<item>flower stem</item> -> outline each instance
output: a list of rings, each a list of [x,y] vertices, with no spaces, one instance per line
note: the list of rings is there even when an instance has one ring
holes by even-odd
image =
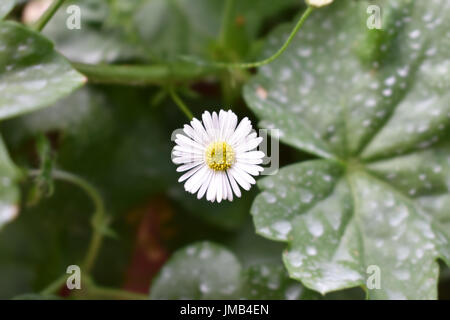
[[[240,63],[215,62],[211,63],[198,63],[202,65],[219,68],[238,68],[243,69],[254,68],[262,66],[270,63],[277,59],[287,48],[294,38],[295,36],[314,9],[313,7],[309,6],[304,12],[291,32],[289,36],[282,46],[276,53],[266,59],[254,62]],[[195,63],[190,57],[185,57],[185,60]]]
[[[225,48],[227,44],[227,40],[229,39],[232,20],[236,2],[235,0],[226,0],[224,8],[224,15],[223,13],[221,28],[219,38],[220,44]]]
[[[57,179],[69,182],[83,189],[93,202],[95,207],[95,210],[91,221],[93,229],[93,233],[91,239],[83,264],[83,268],[85,272],[89,273],[93,266],[101,245],[103,237],[102,229],[104,226],[106,218],[104,204],[102,199],[95,187],[93,187],[90,183],[78,176],[66,172],[55,170],[52,174],[55,179]]]
[[[95,64],[72,63],[72,66],[87,77],[90,82],[99,83],[133,85],[158,85],[163,86],[175,82],[188,82],[209,74],[214,73],[212,68],[206,68],[184,63],[174,66],[166,64],[152,65],[117,65]]]
[[[89,299],[102,299],[125,300],[147,300],[149,299],[147,295],[132,292],[120,289],[97,286],[88,277],[87,280],[82,283],[82,287],[81,291],[75,291],[73,296],[74,298]],[[40,293],[41,295],[46,296],[54,294],[58,292],[62,287],[65,283],[69,275],[68,274],[64,274],[57,279],[44,289]]]
[[[38,31],[42,31],[42,30],[50,19],[51,19],[56,12],[63,3],[66,0],[54,0],[45,12],[40,16],[38,20],[34,23],[33,28]]]
[[[70,275],[66,274],[63,274],[62,276],[58,278],[50,284],[44,289],[39,293],[42,295],[49,295],[53,294],[59,290],[65,283],[67,278]]]
[[[270,63],[279,57],[287,48],[294,38],[297,33],[303,25],[306,20],[311,13],[314,9],[310,6],[309,6],[302,15],[287,39],[283,45],[275,54],[270,57],[260,61],[247,63],[234,63],[228,64],[230,63],[219,64],[224,67],[239,68],[252,68],[259,67],[266,64]]]
[[[100,248],[107,223],[104,204],[102,199],[95,187],[82,178],[73,174],[59,170],[52,170],[52,178],[68,182],[79,187],[86,192],[86,194],[90,197],[94,204],[95,210],[91,221],[93,229],[93,233],[91,239],[83,264],[83,270],[88,273],[91,271]],[[32,170],[28,173],[33,177],[39,175],[40,171],[38,170]]]
[[[169,84],[180,82],[182,83],[196,80],[208,75],[218,75],[218,68],[236,68],[245,69],[262,66],[271,62],[278,58],[287,48],[308,17],[314,9],[309,6],[302,15],[286,41],[283,45],[275,54],[268,58],[257,62],[241,63],[227,63],[223,62],[207,63],[194,62],[188,63],[144,65],[117,65],[72,63],[73,67],[83,74],[88,77],[89,81],[95,83],[117,84],[128,85],[138,85],[142,86],[149,85],[154,85],[165,86]],[[229,27],[229,18],[232,14],[233,0],[228,0],[231,2],[226,4],[226,12],[223,19],[225,26],[222,26],[221,37],[222,41],[225,41]]]
[[[171,98],[183,113],[187,116],[189,120],[192,120],[193,119],[193,115],[192,113],[187,106],[177,94],[173,86],[171,86],[169,90]]]

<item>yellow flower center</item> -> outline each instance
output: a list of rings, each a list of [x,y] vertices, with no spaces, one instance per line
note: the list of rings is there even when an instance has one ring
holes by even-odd
[[[229,169],[235,161],[235,153],[233,149],[230,145],[225,142],[212,142],[207,148],[205,153],[205,157],[207,165],[212,169],[217,171],[221,171]]]

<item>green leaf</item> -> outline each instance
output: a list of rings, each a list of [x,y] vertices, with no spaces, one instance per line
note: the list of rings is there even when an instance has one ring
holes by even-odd
[[[13,8],[15,4],[15,0],[2,0],[2,3],[0,3],[0,19],[1,19],[7,16],[7,15]]]
[[[150,298],[155,299],[284,299],[317,298],[314,293],[304,288],[298,283],[288,278],[282,267],[262,264],[243,269],[235,256],[227,249],[219,245],[209,242],[199,242],[189,246],[176,252],[163,268],[151,287]]]
[[[0,22],[0,29],[0,120],[20,115],[50,105],[58,99],[63,97],[82,85],[86,81],[85,77],[75,71],[65,59],[53,50],[53,44],[45,38],[21,25],[13,22]]]
[[[212,243],[204,242],[192,245],[176,252],[163,268],[153,284],[150,293],[150,299],[226,299],[231,297],[239,288],[239,278],[241,270],[240,263],[233,254],[221,246]]]
[[[23,207],[19,218],[8,224],[0,232],[0,295],[0,299],[9,299],[21,294],[33,292],[37,293],[48,287],[48,285],[66,273],[67,267],[74,264],[81,265],[87,249],[91,235],[92,203],[83,191],[76,187],[64,182],[56,181],[54,196],[48,199],[43,199],[36,207]],[[105,238],[92,276],[102,285],[117,287],[123,285],[123,276],[129,266],[130,256],[134,243],[135,230],[122,218],[114,221],[111,227],[118,235],[119,239]]]
[[[152,44],[152,51],[155,55],[160,56],[174,58],[177,54],[190,53],[205,54],[207,49],[207,43],[212,41],[218,33],[220,28],[220,10],[222,5],[221,1],[190,1],[178,0],[174,1],[157,0],[153,1],[142,1],[139,9],[134,15],[134,22],[140,38],[147,44]]]
[[[58,154],[55,166],[87,178],[100,189],[113,214],[124,211],[143,203],[153,195],[166,189],[169,181],[176,181],[177,175],[170,160],[170,138],[166,137],[169,131],[153,110],[148,107],[147,89],[122,88],[114,87],[97,90],[90,87],[86,87],[59,101],[52,107],[5,122],[5,138],[13,145],[24,144],[29,136],[41,132],[60,133]]]
[[[86,132],[94,134],[93,130],[100,127],[105,134],[111,131],[110,125],[111,117],[109,110],[105,105],[105,98],[96,91],[87,86],[80,89],[65,98],[59,100],[54,104],[47,108],[6,121],[2,123],[5,139],[15,145],[22,143],[27,139],[45,133],[61,131],[67,136],[79,135],[80,139],[77,141],[81,144],[87,143]],[[96,119],[91,121],[91,117]],[[94,133],[98,135],[99,131]]]
[[[181,55],[194,55],[203,61],[206,57],[209,60],[217,53],[223,61],[224,55],[236,58],[252,53],[250,43],[260,35],[265,21],[289,9],[298,9],[302,4],[297,0],[281,0],[268,2],[264,0],[236,1],[230,24],[230,34],[226,40],[226,48],[218,48],[225,3],[223,0],[146,0],[126,1],[78,0],[73,2],[81,8],[81,29],[70,30],[60,26],[65,25],[67,18],[66,8],[73,3],[69,2],[59,10],[45,28],[44,34],[54,41],[57,49],[71,60],[86,63],[144,61],[155,61],[176,59]],[[213,52],[216,48],[219,52]]]
[[[14,219],[17,215],[19,211],[19,192],[17,184],[17,180],[19,176],[18,171],[10,159],[3,141],[0,135],[0,229],[7,223]]]
[[[244,268],[254,265],[282,265],[282,260],[279,253],[283,248],[283,243],[273,242],[254,233],[254,226],[251,220],[251,216],[247,215],[246,223],[243,227],[233,234],[231,238],[226,240],[224,243],[238,258]]]
[[[170,138],[167,134],[185,122],[184,114],[180,113],[174,116],[173,111],[176,105],[169,105],[165,108],[156,110],[149,107],[148,102],[154,92],[145,89],[106,87],[100,90],[87,86],[59,101],[52,107],[6,121],[2,125],[7,143],[16,148],[12,151],[20,151],[39,133],[48,133],[58,141],[58,155],[54,165],[87,178],[99,188],[113,214],[118,216],[133,208],[148,203],[154,196],[163,192],[172,200],[175,214],[187,217],[197,217],[212,225],[228,231],[234,230],[242,225],[248,214],[255,193],[219,207],[212,206],[208,203],[200,202],[190,194],[185,192],[182,185],[177,182],[178,177],[174,166],[170,159]],[[210,100],[206,100],[199,105],[216,104]],[[167,111],[167,116],[160,115]],[[109,155],[105,160],[105,154]]]
[[[142,97],[142,92],[148,92],[148,89],[137,90],[133,88],[123,89],[112,87],[110,91],[118,94],[113,96],[87,86],[59,101],[52,107],[2,122],[2,131],[15,158],[24,166],[30,166],[20,151],[33,145],[35,134],[47,132],[51,140],[59,148],[54,166],[82,176],[97,187],[104,200],[109,215],[113,216],[111,228],[117,234],[118,240],[106,237],[92,276],[102,285],[121,286],[124,275],[128,267],[136,235],[135,226],[126,217],[130,211],[146,204],[153,195],[165,187],[164,181],[172,172],[174,182],[177,178],[170,159],[170,143],[160,143],[170,138],[162,138],[160,124],[152,116],[152,110],[148,108],[146,96]],[[5,226],[0,235],[0,298],[10,298],[15,295],[30,292],[39,292],[66,271],[67,266],[81,263],[91,236],[92,203],[82,190],[65,182],[55,181],[55,191],[51,198],[42,199],[35,207],[22,209],[20,218]],[[163,169],[161,164],[165,164],[168,169]],[[167,153],[167,157],[159,156]]]
[[[315,11],[285,53],[272,64],[262,67],[257,75],[245,86],[244,95],[248,104],[261,120],[260,126],[279,129],[282,142],[311,153],[322,159],[291,165],[280,170],[277,175],[264,178],[258,183],[263,192],[257,196],[251,210],[258,233],[268,238],[289,243],[283,259],[291,277],[299,280],[308,287],[323,293],[372,283],[371,265],[379,266],[381,273],[381,288],[368,289],[369,299],[433,299],[437,298],[438,257],[450,264],[450,212],[449,208],[450,148],[448,142],[450,106],[448,53],[450,49],[449,28],[450,4],[446,1],[430,2],[400,0],[377,2],[385,13],[382,30],[371,30],[366,27],[368,1],[337,1],[328,7]],[[272,52],[282,44],[288,34],[290,26],[282,26],[271,35],[266,52]]]
[[[79,0],[77,1],[67,1],[56,13],[45,27],[43,34],[54,41],[56,49],[73,62],[74,61],[93,64],[103,62],[112,63],[110,62],[125,61],[145,57],[142,47],[134,41],[135,33],[129,30],[130,22],[125,18],[119,17],[114,19],[110,16],[117,14],[117,10],[111,8],[112,1],[92,0]],[[69,29],[65,27],[68,16],[67,9],[72,4],[79,6],[81,11],[80,24],[81,29]],[[132,4],[128,0],[126,4]]]
[[[220,0],[177,0],[173,1],[159,0],[142,0],[132,13],[134,24],[140,39],[156,57],[173,58],[179,55],[196,55],[202,57],[208,57],[214,44],[217,43],[221,29],[222,18],[226,1]],[[241,46],[245,47],[245,42],[256,38],[264,20],[285,9],[300,5],[297,0],[282,0],[269,2],[262,0],[253,0],[251,1],[237,1],[231,23],[232,31],[232,41],[233,48],[225,48],[241,52]]]
[[[276,265],[263,265],[251,266],[243,270],[241,277],[241,289],[240,294],[235,297],[235,299],[264,300],[305,300],[318,299],[319,295],[315,292],[309,290],[294,280],[289,278],[287,273],[282,266]]]

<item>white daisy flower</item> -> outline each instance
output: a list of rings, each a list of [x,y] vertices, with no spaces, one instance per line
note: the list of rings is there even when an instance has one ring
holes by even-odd
[[[197,198],[201,199],[206,193],[206,200],[220,202],[226,199],[233,201],[233,193],[238,197],[242,196],[239,186],[248,191],[256,180],[251,176],[258,176],[263,169],[260,165],[265,154],[255,148],[264,140],[252,131],[251,121],[246,117],[238,124],[238,117],[230,110],[226,111],[220,110],[219,114],[205,111],[202,116],[203,123],[194,117],[190,124],[183,127],[184,134],[176,134],[176,145],[173,150],[173,162],[178,165],[177,172],[186,172],[180,177],[179,182],[186,181],[184,185],[185,190],[193,194],[197,193]]]

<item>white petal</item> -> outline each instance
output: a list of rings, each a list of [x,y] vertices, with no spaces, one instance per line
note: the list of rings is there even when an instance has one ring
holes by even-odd
[[[206,165],[203,165],[199,171],[195,173],[192,177],[188,179],[184,186],[186,191],[193,193],[197,192],[205,178],[207,173],[209,169]]]
[[[231,136],[234,132],[236,128],[237,122],[238,120],[236,114],[234,114],[230,109],[228,112],[228,118],[229,120],[224,131],[223,138],[223,139],[227,141]]]
[[[237,182],[243,189],[248,191],[251,187],[251,185],[247,180],[242,177],[236,169],[232,167],[233,168],[228,169],[228,170]]]
[[[196,158],[200,160],[205,158],[205,157],[204,153],[199,153],[183,152],[176,150],[172,151],[172,157],[177,157]]]
[[[261,159],[250,159],[240,158],[236,158],[236,162],[237,161],[241,163],[252,164],[261,164],[263,163],[263,159],[259,158]]]
[[[208,111],[205,111],[202,116],[203,124],[205,127],[206,131],[208,135],[208,138],[210,141],[215,139],[214,129],[212,120],[211,115]]]
[[[248,120],[249,119],[245,118],[241,120],[241,121],[233,131],[229,137],[228,138],[229,143],[232,144],[230,143],[237,141],[239,137],[240,138],[242,134],[244,129],[248,127]]]
[[[196,161],[191,163],[190,163],[179,166],[176,170],[178,172],[183,172],[199,165],[205,162],[201,161]]]
[[[236,147],[236,143],[242,138],[248,135],[252,129],[251,123],[249,119],[247,118],[243,118],[237,128],[229,139],[229,144],[230,144],[235,147]]]
[[[216,198],[218,203],[220,203],[222,200],[223,190],[222,173],[223,172],[218,172],[216,175],[216,182],[215,180],[216,188]]]
[[[202,139],[203,145],[208,144],[210,141],[207,133],[204,127],[200,121],[198,119],[194,118],[191,122],[191,125],[195,130],[201,137]]]
[[[212,176],[210,184],[209,184],[207,193],[206,198],[209,201],[214,202],[216,197],[216,172],[214,171]]]
[[[257,136],[256,132],[255,131],[251,131],[250,133],[246,135],[242,135],[235,143],[236,148],[242,147],[242,146],[247,144],[250,141],[256,138]]]
[[[193,153],[183,152],[175,150],[172,153],[173,156],[176,157],[189,157],[193,158],[204,159],[204,155],[197,153]]]
[[[201,136],[190,126],[186,124],[185,123],[183,130],[190,138],[201,145],[203,144],[203,141]]]
[[[235,193],[237,197],[241,197],[241,192],[238,185],[237,184],[231,173],[228,171],[227,170],[227,175],[232,188],[234,193]]]
[[[255,184],[256,182],[254,178],[246,172],[241,169],[238,166],[234,166],[233,168],[241,178],[246,179],[244,180],[251,184]]]
[[[247,142],[256,138],[257,137],[257,133],[255,132],[251,132],[251,133],[246,136],[245,135],[245,140],[243,141]]]
[[[234,200],[233,199],[233,192],[232,192],[230,184],[226,173],[224,171],[223,174],[223,178],[224,186],[224,190],[226,190],[226,193],[224,193],[224,199],[226,198],[230,201]]]
[[[243,164],[245,163],[236,162],[235,165],[238,168],[254,176],[258,176],[260,171],[259,168],[262,168],[260,167],[255,165]]]
[[[172,159],[173,163],[178,164],[193,163],[191,162],[203,161],[203,157],[185,156],[179,156],[181,157],[176,157]]]
[[[223,200],[227,199],[228,194],[227,191],[226,183],[228,180],[224,171],[219,172],[221,173],[222,187],[222,196]]]
[[[213,124],[214,130],[214,135],[216,140],[220,139],[219,138],[220,127],[219,120],[218,116],[216,112],[213,112],[212,117]]]
[[[229,120],[228,113],[223,110],[220,110],[219,115],[219,125],[220,129],[219,136],[219,140],[224,140],[224,133],[228,124]]]
[[[178,134],[177,133],[175,142],[179,145],[187,147],[192,147],[200,150],[204,150],[204,146],[201,145],[188,137],[181,134]]]
[[[202,168],[202,166],[198,166],[196,167],[191,169],[180,177],[178,181],[178,182],[182,182],[190,177],[195,173]]]
[[[207,174],[206,177],[203,182],[199,191],[197,195],[197,199],[201,199],[203,197],[207,190],[212,178],[214,172],[210,169],[211,170],[207,170]]]
[[[249,151],[251,152],[237,153],[236,155],[236,159],[261,159],[265,156],[263,152],[261,151]]]
[[[263,140],[262,136],[251,140],[240,142],[236,148],[236,152],[245,152],[250,151],[256,148]]]
[[[199,150],[191,147],[188,147],[177,145],[172,149],[175,151],[179,151],[185,153],[192,153],[202,155],[204,154],[204,151]]]

